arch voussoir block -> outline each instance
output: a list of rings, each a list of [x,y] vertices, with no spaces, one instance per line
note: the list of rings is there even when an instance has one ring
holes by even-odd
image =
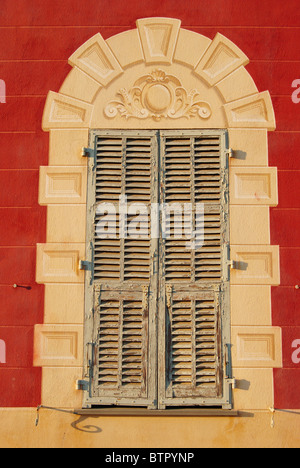
[[[139,33],[137,29],[133,29],[118,34],[107,39],[106,42],[120,64],[123,69],[131,65],[135,65],[144,62],[145,60]]]
[[[74,98],[50,91],[48,94],[44,110],[42,126],[43,130],[46,131],[57,128],[89,128],[93,109],[92,105]]]
[[[209,86],[213,86],[235,70],[242,66],[244,66],[249,63],[249,59],[238,47],[222,34],[218,33],[204,54],[195,68],[194,72],[204,80]]]
[[[107,86],[110,82],[118,76],[123,73],[123,69],[100,33],[98,33],[81,46],[69,59],[69,64],[82,70],[103,86]]]
[[[264,128],[270,130],[275,130],[276,126],[275,115],[269,91],[265,91],[224,105],[229,127],[234,128]]]
[[[181,24],[181,21],[177,19],[163,18],[146,18],[137,20],[137,26],[140,36],[144,53],[146,63],[153,63],[170,64],[172,63]]]

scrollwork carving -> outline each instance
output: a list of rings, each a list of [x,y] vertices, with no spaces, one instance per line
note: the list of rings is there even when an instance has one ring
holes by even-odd
[[[194,89],[188,92],[183,86],[179,79],[172,75],[167,75],[162,69],[156,69],[151,73],[142,77],[136,81],[131,89],[121,88],[117,94],[121,98],[109,102],[105,108],[104,113],[109,118],[115,118],[118,114],[127,119],[132,118],[144,119],[151,118],[159,122],[163,118],[168,118],[172,119],[198,117],[202,119],[207,119],[213,114],[210,105],[201,99],[199,92]]]

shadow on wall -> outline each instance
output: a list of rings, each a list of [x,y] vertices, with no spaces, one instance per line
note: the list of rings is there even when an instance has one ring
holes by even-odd
[[[245,391],[249,390],[250,386],[250,382],[244,379],[239,379],[241,380],[236,380],[236,389],[243,390],[247,390]]]
[[[239,150],[234,150],[234,158],[236,159],[245,161],[247,157],[247,153],[245,151]]]
[[[249,264],[245,262],[241,261],[235,261],[234,264],[234,268],[238,270],[246,271],[248,268],[248,266]]]
[[[82,432],[93,433],[101,433],[102,431],[102,429],[97,426],[93,425],[87,425],[82,427],[82,428],[77,426],[85,421],[85,420],[90,418],[94,416],[88,415],[90,416],[80,416],[80,418],[72,423],[71,424],[71,425],[73,428]]]

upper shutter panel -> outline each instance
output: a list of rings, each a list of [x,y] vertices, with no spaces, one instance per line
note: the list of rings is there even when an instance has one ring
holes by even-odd
[[[125,197],[128,204],[143,204],[149,208],[153,195],[152,181],[153,177],[153,152],[154,144],[152,136],[119,136],[97,135],[96,140],[97,161],[96,172],[96,205],[107,204],[113,204],[115,208],[115,214],[108,215],[104,213],[95,214],[94,233],[94,280],[104,282],[108,281],[125,282],[150,282],[150,257],[151,253],[150,222],[148,215],[139,212],[137,206],[135,211],[126,213],[126,218],[120,215],[119,208],[120,196]],[[99,232],[110,226],[116,237],[106,236],[99,237]],[[125,235],[120,238],[121,231]]]
[[[119,198],[122,193],[122,169],[124,145],[123,138],[114,136],[96,137],[96,171],[95,200],[96,204],[107,203],[117,205]],[[116,220],[112,213],[109,215],[105,213],[102,215],[96,212],[94,226],[94,279],[101,281],[119,281],[121,277],[120,259],[121,243],[118,235],[119,231],[119,216],[116,212]],[[110,236],[106,238],[100,238],[98,229],[102,222],[109,226],[116,224],[116,237]]]
[[[222,274],[222,249],[225,239],[221,237],[221,216],[223,189],[222,183],[221,152],[221,136],[215,135],[206,135],[199,137],[195,137],[193,142],[194,148],[194,191],[195,203],[204,203],[204,244],[202,248],[195,250],[195,282],[211,283],[221,282]]]
[[[141,204],[149,209],[152,195],[151,189],[152,169],[152,138],[128,138],[126,142],[125,169],[125,193],[128,204]],[[150,252],[151,248],[150,229],[150,220],[146,213],[138,212],[138,223],[135,222],[136,218],[136,213],[128,213],[127,219],[128,235],[124,243],[124,281],[138,281],[149,282],[150,278]],[[139,237],[138,239],[132,238],[132,236]]]
[[[98,137],[96,144],[97,159],[96,174],[96,203],[117,203],[122,192],[122,167],[124,143],[122,137]]]
[[[196,234],[195,241],[200,241],[200,248],[191,249],[187,248],[188,240],[183,224],[181,230],[182,234],[181,238],[173,211],[171,211],[169,227],[164,244],[165,268],[165,277],[167,282],[191,283],[220,283],[222,279],[222,254],[226,241],[222,224],[222,206],[225,200],[224,195],[224,185],[222,165],[222,139],[220,135],[186,136],[166,136],[162,138],[163,166],[162,176],[163,180],[162,189],[162,201],[170,206],[177,203],[183,208],[185,204],[190,204],[192,209],[191,222],[191,229]],[[203,204],[204,210],[204,219],[201,223],[197,223],[196,204]],[[203,246],[201,231],[204,227],[204,241]]]
[[[186,203],[192,203],[192,174],[191,151],[191,139],[170,137],[163,140],[162,150],[163,154],[163,181],[161,189],[162,191],[161,197],[163,202],[167,205],[170,210],[169,215],[169,223],[164,226],[166,238],[164,242],[165,252],[165,277],[167,282],[175,281],[182,282],[191,282],[192,255],[190,251],[186,249],[186,240],[179,235],[176,219],[176,212],[171,210],[172,206],[176,208],[176,204],[182,206]]]
[[[193,140],[194,165],[195,179],[195,202],[201,202],[209,204],[219,204],[221,196],[221,180],[220,182],[221,170],[220,160],[221,152],[221,140],[220,136],[206,136],[196,137]]]
[[[191,138],[185,138],[180,139],[174,138],[166,138],[164,147],[165,153],[165,203],[187,203],[191,202]]]
[[[142,138],[127,138],[126,143],[126,185],[125,192],[128,198],[128,203],[144,203],[149,204],[151,200],[151,166],[152,144],[152,138]]]

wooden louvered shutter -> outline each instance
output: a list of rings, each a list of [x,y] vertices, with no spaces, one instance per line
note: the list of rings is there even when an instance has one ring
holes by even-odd
[[[159,355],[166,358],[159,361],[159,408],[170,406],[216,405],[226,407],[229,403],[229,392],[225,372],[225,346],[227,342],[228,288],[228,188],[225,148],[225,131],[206,131],[178,132],[164,131],[161,137],[161,201],[165,203],[190,204],[193,231],[197,229],[196,216],[196,203],[204,203],[204,240],[201,248],[196,244],[195,249],[187,248],[187,238],[175,238],[176,228],[175,218],[171,216],[168,233],[161,238],[160,253],[160,268]]]
[[[95,161],[90,161],[89,194],[89,255],[93,266],[90,278],[87,274],[86,336],[88,373],[91,383],[86,405],[125,405],[153,407],[156,396],[156,335],[155,322],[157,304],[155,294],[157,279],[154,272],[158,270],[154,263],[157,259],[157,239],[151,239],[150,220],[146,213],[129,212],[125,219],[120,210],[120,203],[126,196],[128,205],[142,203],[150,209],[151,203],[157,203],[157,141],[155,132],[144,132],[134,133],[129,131],[115,132],[103,131],[93,133],[95,144]],[[103,227],[105,223],[107,228],[116,225],[114,238],[105,236]],[[114,212],[108,214],[98,209],[105,203],[114,207]],[[138,225],[133,224],[137,215],[139,221]],[[120,236],[121,228],[126,235]]]
[[[226,153],[226,131],[181,131],[93,131],[90,144],[95,146],[95,157],[89,164],[88,217],[88,241],[87,258],[93,266],[86,276],[86,318],[85,322],[86,372],[91,384],[84,405],[113,405],[158,407],[162,409],[168,406],[218,406],[229,407],[230,393],[225,355],[226,345],[230,343],[229,322],[229,282],[228,171]],[[172,208],[168,227],[164,226],[165,214],[162,209],[160,238],[151,235],[151,207],[158,204]],[[191,230],[197,232],[194,241],[180,228],[172,209],[173,203],[182,207],[186,204]],[[120,209],[120,196],[126,199],[128,206],[142,204],[148,208],[147,213],[139,213],[139,237],[130,237],[135,229],[136,212],[131,211],[127,214],[126,223]],[[102,235],[104,223],[115,226],[115,238],[99,235],[99,225]],[[104,203],[114,207],[114,212],[108,215],[97,209]],[[197,217],[199,203],[204,207],[204,216],[199,229]],[[128,237],[119,237],[124,228]]]

